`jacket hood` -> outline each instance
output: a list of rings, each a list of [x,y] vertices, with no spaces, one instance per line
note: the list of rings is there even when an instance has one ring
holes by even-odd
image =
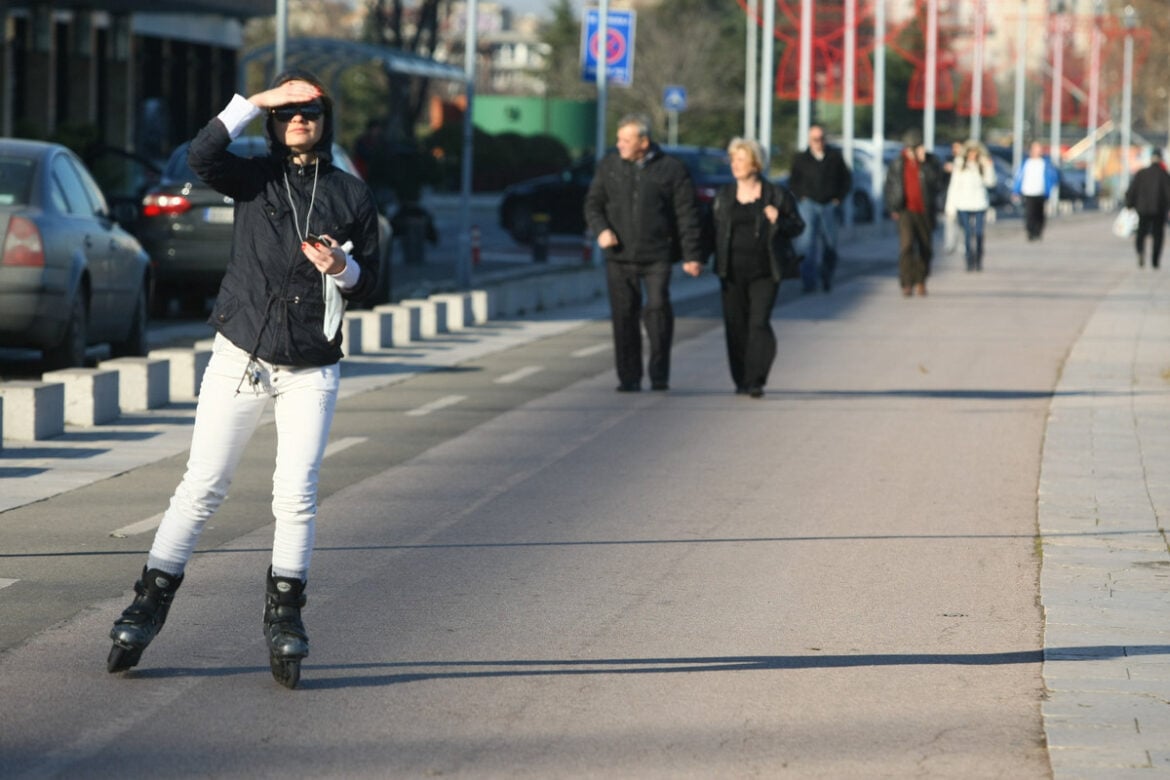
[[[317,86],[322,92],[320,99],[323,107],[323,130],[320,138],[313,148],[314,153],[324,162],[332,162],[331,150],[334,137],[334,106],[324,84],[312,72],[298,68],[290,68],[276,76],[270,84],[270,89],[293,80],[301,80]],[[281,139],[277,138],[274,127],[274,118],[269,114],[265,120],[264,129],[270,155],[281,160],[287,159],[291,152]]]

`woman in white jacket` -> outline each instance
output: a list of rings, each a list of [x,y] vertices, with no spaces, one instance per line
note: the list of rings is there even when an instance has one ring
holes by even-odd
[[[956,216],[965,238],[966,267],[968,271],[982,271],[985,217],[990,205],[987,189],[996,185],[996,174],[994,165],[985,147],[977,141],[968,141],[963,147],[962,157],[954,162],[947,193],[945,210],[948,216]]]

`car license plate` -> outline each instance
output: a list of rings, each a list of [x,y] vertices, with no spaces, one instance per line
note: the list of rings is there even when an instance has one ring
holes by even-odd
[[[229,224],[233,222],[233,207],[207,207],[204,211],[204,221],[208,223],[223,224]]]

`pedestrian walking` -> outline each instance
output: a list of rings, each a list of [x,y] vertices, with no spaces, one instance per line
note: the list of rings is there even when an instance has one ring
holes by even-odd
[[[957,215],[948,210],[944,210],[944,251],[949,255],[954,253],[958,247],[958,237],[960,230]],[[943,167],[946,177],[950,176],[956,164],[962,160],[964,143],[959,141],[954,141],[951,145],[951,158],[944,162]]]
[[[899,236],[899,278],[903,294],[908,297],[916,293],[922,296],[927,294],[925,282],[930,273],[933,254],[932,240],[942,175],[941,165],[935,156],[926,152],[920,131],[912,128],[903,135],[903,150],[891,162],[884,185],[885,204],[897,224]]]
[[[715,273],[719,277],[729,366],[737,393],[761,399],[776,352],[776,339],[770,320],[780,283],[788,266],[795,275],[799,273],[793,240],[805,227],[793,194],[785,188],[769,181],[762,175],[767,166],[764,150],[756,140],[732,139],[728,149],[731,170],[735,181],[720,188],[715,197],[712,210],[713,232],[715,239]]]
[[[966,271],[981,271],[984,251],[984,232],[986,215],[990,205],[988,189],[996,184],[996,172],[988,150],[977,140],[969,140],[962,147],[961,154],[953,163],[947,190],[945,211],[948,218],[955,217],[964,235]]]
[[[1137,212],[1139,218],[1135,239],[1138,267],[1144,267],[1145,243],[1147,236],[1152,238],[1151,265],[1153,269],[1159,269],[1167,216],[1170,206],[1170,176],[1167,172],[1160,151],[1154,150],[1151,154],[1151,162],[1148,166],[1135,174],[1125,195],[1125,205]]]
[[[838,261],[838,235],[841,203],[848,197],[852,187],[852,175],[840,151],[826,143],[824,127],[812,124],[808,133],[808,147],[793,158],[788,185],[796,200],[806,227],[796,242],[796,251],[804,257],[802,268],[802,288],[805,293],[815,292],[818,285],[826,292],[831,290]]]
[[[1033,141],[1030,145],[1029,157],[1024,160],[1016,172],[1013,183],[1013,195],[1018,199],[1022,199],[1025,213],[1025,226],[1028,241],[1041,240],[1045,224],[1045,207],[1052,190],[1059,185],[1059,174],[1051,160],[1043,154],[1041,143]]]
[[[203,526],[222,503],[245,448],[271,398],[274,406],[277,441],[272,505],[275,527],[271,564],[267,571],[263,628],[274,678],[291,689],[299,680],[301,659],[308,655],[308,638],[301,616],[314,541],[319,471],[337,399],[341,353],[340,320],[345,300],[360,300],[376,289],[378,262],[377,209],[368,186],[331,164],[334,129],[333,104],[321,81],[307,71],[291,70],[276,77],[271,88],[246,98],[239,95],[192,140],[187,161],[200,178],[236,203],[231,255],[209,323],[217,330],[211,357],[201,384],[187,468],[156,533],[132,601],[112,627],[108,671],[117,673],[137,665],[143,651],[161,630]],[[228,152],[229,144],[257,117],[263,117],[270,153],[268,157],[240,158]]]
[[[646,369],[652,390],[663,391],[669,389],[670,357],[674,321],[669,292],[672,263],[682,259],[684,272],[697,277],[702,267],[700,225],[692,179],[683,163],[665,152],[652,140],[649,120],[640,115],[627,115],[619,121],[616,140],[617,150],[601,160],[586,196],[585,215],[588,226],[605,254],[607,284],[610,303],[619,393],[640,391],[643,373],[641,327],[645,327],[650,347]]]

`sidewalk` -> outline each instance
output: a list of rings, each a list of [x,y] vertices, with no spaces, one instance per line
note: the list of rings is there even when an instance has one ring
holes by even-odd
[[[1050,407],[1039,488],[1038,520],[1043,549],[1041,595],[1045,618],[1043,674],[1048,694],[1042,706],[1051,764],[1056,778],[1144,777],[1152,770],[1170,774],[1170,555],[1166,534],[1170,508],[1170,275],[1137,268],[1103,300],[1067,358]],[[1101,237],[1092,250],[1129,257],[1130,247],[1109,235],[1107,217],[1100,216]]]

